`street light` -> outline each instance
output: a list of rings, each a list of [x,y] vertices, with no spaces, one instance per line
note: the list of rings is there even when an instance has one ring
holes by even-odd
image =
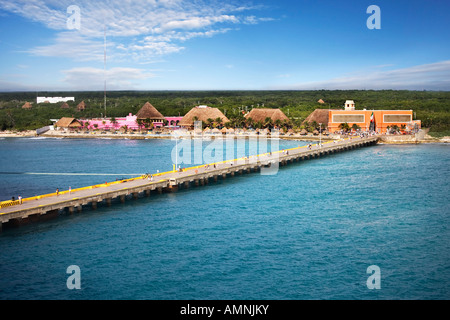
[[[322,123],[319,123],[319,127],[320,139],[319,146],[321,149],[321,127]]]

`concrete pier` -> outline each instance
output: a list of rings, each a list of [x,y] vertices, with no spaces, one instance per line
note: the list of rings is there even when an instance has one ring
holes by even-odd
[[[355,138],[342,141],[325,143],[322,147],[315,145],[311,148],[303,147],[290,149],[286,152],[274,152],[239,160],[231,160],[220,163],[216,163],[213,170],[212,165],[189,168],[180,172],[169,172],[159,175],[157,181],[151,181],[143,177],[115,184],[111,183],[99,186],[82,188],[80,191],[62,192],[58,195],[47,195],[24,199],[22,203],[7,201],[0,203],[0,231],[4,228],[3,224],[12,225],[19,225],[30,222],[44,220],[56,217],[62,212],[82,212],[82,205],[90,205],[94,211],[97,207],[98,202],[105,201],[107,206],[112,206],[112,199],[119,198],[121,203],[125,202],[127,196],[132,195],[133,199],[138,199],[140,193],[149,196],[153,190],[160,194],[164,191],[175,192],[182,186],[187,189],[192,181],[195,186],[203,186],[209,183],[209,178],[213,178],[216,183],[220,175],[224,180],[228,176],[233,177],[237,174],[257,172],[263,167],[269,167],[278,162],[280,167],[300,161],[364,147],[377,144],[378,137]]]

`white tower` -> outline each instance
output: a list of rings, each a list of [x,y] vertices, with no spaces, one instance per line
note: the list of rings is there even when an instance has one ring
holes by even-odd
[[[345,103],[345,110],[348,111],[354,111],[355,109],[355,104],[353,100],[347,100]]]

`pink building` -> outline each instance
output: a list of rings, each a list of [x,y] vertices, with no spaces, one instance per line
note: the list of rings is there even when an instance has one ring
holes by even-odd
[[[165,117],[165,118],[167,121],[167,126],[178,126],[179,123],[183,117],[181,116],[174,116],[172,117]]]
[[[113,124],[110,118],[78,119],[79,121],[85,128],[90,129],[109,130],[113,129],[118,130],[125,127],[129,130],[150,129],[162,127],[166,125],[169,127],[178,127],[178,124],[183,117],[180,116],[176,117],[165,117],[153,106],[148,102],[146,102],[136,115],[129,114],[127,117],[121,118],[116,118]]]
[[[83,124],[85,128],[90,129],[97,129],[106,130],[115,129],[117,130],[124,126],[131,130],[138,130],[137,116],[130,114],[126,117],[122,118],[115,118],[115,123],[111,123],[111,118],[103,118],[83,119],[79,119],[79,122]]]
[[[115,123],[111,123],[111,118],[104,118],[82,119],[78,121],[88,129],[92,130],[96,129],[103,130],[109,130],[113,129],[118,130],[125,126],[130,130],[139,130],[139,126],[137,120],[137,116],[130,113],[127,117],[119,118],[115,118]],[[181,116],[175,116],[173,117],[165,117],[167,122],[167,126],[173,127],[177,127],[179,122],[183,117]],[[150,127],[150,129],[155,128],[163,127],[164,123],[161,121],[154,121]],[[141,126],[141,130],[145,128],[144,126]],[[85,126],[87,122],[90,125]]]

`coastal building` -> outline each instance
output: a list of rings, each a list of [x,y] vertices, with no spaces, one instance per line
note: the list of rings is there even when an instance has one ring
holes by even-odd
[[[106,130],[118,130],[121,128],[125,128],[128,130],[138,130],[139,128],[137,120],[137,116],[130,113],[127,117],[109,118],[98,118],[84,119],[80,119],[80,121],[86,129],[93,130],[93,129]]]
[[[246,119],[250,118],[255,122],[259,122],[264,123],[266,119],[267,118],[271,118],[272,122],[273,123],[278,120],[283,121],[289,121],[289,119],[280,109],[260,108],[254,108],[248,113],[244,116]]]
[[[383,134],[387,132],[389,128],[396,126],[399,128],[405,127],[413,121],[413,110],[329,110],[329,115],[328,130],[331,132],[335,132],[340,130],[340,124],[347,123],[350,127],[355,124],[364,131],[374,131],[378,133]]]
[[[166,116],[165,118],[168,127],[178,127],[180,122],[181,121],[183,117],[181,116]]]
[[[362,131],[374,131],[380,134],[385,134],[388,130],[388,129],[396,126],[400,129],[404,127],[406,131],[412,131],[411,128],[415,130],[420,129],[421,120],[413,120],[413,110],[357,110],[353,100],[347,100],[344,105],[344,109],[316,109],[305,119],[304,123],[311,123],[315,122],[318,124],[322,123],[322,128],[326,129],[330,132],[333,133],[341,130],[341,125],[346,123],[351,127],[354,125],[358,126]]]
[[[177,126],[182,118],[181,116],[165,117],[150,103],[146,102],[142,108],[134,116],[131,112],[125,117],[103,118],[79,119],[80,122],[84,128],[91,130],[95,129],[102,130],[130,130],[151,129],[161,127],[166,123],[170,126]]]
[[[57,122],[56,122],[55,126],[58,128],[67,130],[67,129],[71,130],[81,128],[82,126],[82,124],[76,119],[75,118],[63,117]]]
[[[179,123],[179,126],[187,128],[194,128],[194,122],[197,121],[207,122],[209,118],[215,121],[218,118],[220,118],[223,125],[230,120],[217,108],[213,108],[206,106],[198,106],[193,108],[183,117]]]
[[[36,99],[36,103],[55,103],[71,101],[75,101],[75,97],[37,97]]]
[[[137,121],[141,122],[141,123],[149,125],[152,124],[153,127],[160,127],[164,126],[165,117],[151,104],[147,101],[141,109],[140,109],[136,115]]]

